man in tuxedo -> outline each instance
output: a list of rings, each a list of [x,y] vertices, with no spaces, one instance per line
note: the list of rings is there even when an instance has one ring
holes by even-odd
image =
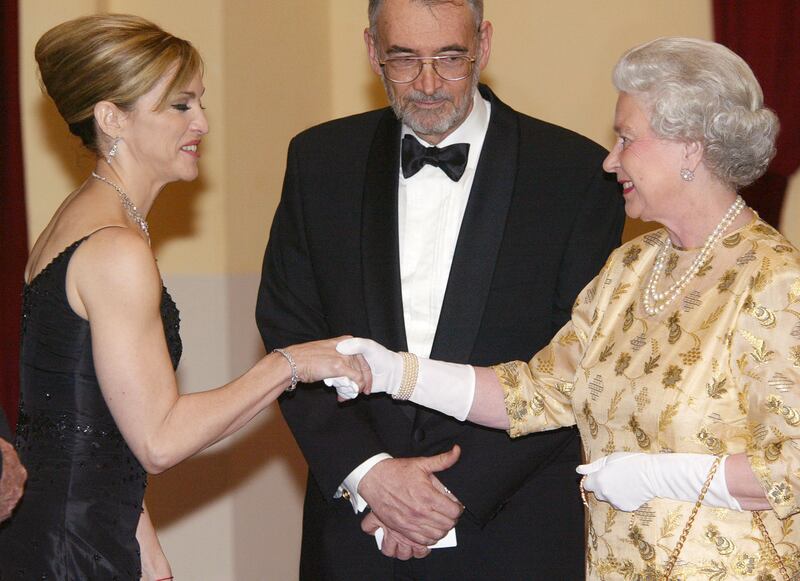
[[[0,522],[6,520],[11,514],[22,494],[27,475],[11,442],[12,438],[4,411],[0,407]]]
[[[609,252],[619,243],[624,220],[621,196],[613,179],[602,173],[603,148],[572,132],[515,112],[477,81],[491,54],[492,25],[483,19],[482,0],[370,0],[370,26],[364,33],[372,69],[383,79],[391,107],[325,123],[301,133],[290,144],[284,186],[265,255],[256,315],[267,349],[308,340],[347,334],[369,337],[392,349],[449,361],[482,365],[529,357],[546,344],[569,317],[573,299],[601,268]],[[458,579],[580,579],[584,576],[583,515],[574,468],[580,461],[580,442],[575,429],[563,429],[511,441],[504,432],[474,426],[381,395],[338,404],[334,392],[319,384],[284,395],[280,407],[310,467],[305,500],[300,578],[305,580]],[[425,548],[444,534],[446,548]],[[382,529],[382,554],[371,534]],[[462,453],[445,453],[457,443]]]

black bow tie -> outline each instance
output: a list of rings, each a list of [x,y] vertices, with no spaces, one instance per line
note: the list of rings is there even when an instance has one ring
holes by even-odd
[[[408,178],[416,174],[426,164],[438,167],[453,181],[458,182],[465,170],[467,162],[470,143],[464,143],[454,144],[443,148],[433,147],[426,147],[410,134],[406,134],[402,142],[402,152],[401,161],[403,177]]]

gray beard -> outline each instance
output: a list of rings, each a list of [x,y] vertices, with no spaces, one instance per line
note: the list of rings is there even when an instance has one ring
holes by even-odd
[[[390,82],[384,78],[383,81],[390,104],[397,118],[413,130],[417,135],[440,135],[448,133],[462,123],[469,113],[472,102],[471,98],[464,99],[459,107],[448,113],[437,117],[433,119],[419,114],[413,110],[413,101],[419,101],[424,102],[438,100],[447,96],[437,92],[431,97],[415,90],[405,94],[405,106],[397,99]],[[479,71],[477,67],[473,74],[470,95],[474,93],[479,81]]]

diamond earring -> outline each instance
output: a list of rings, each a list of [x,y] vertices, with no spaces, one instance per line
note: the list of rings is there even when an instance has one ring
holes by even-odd
[[[695,177],[695,172],[687,168],[684,168],[680,170],[680,175],[683,180],[689,182],[693,181]]]
[[[120,139],[118,136],[114,141],[108,153],[105,158],[107,163],[111,166],[112,161],[118,152],[118,146]]]

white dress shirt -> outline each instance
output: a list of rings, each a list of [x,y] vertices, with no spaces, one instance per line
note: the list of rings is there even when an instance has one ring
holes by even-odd
[[[443,147],[456,143],[470,143],[466,169],[458,182],[454,182],[438,167],[426,165],[414,175],[407,179],[403,177],[398,158],[399,183],[398,190],[398,224],[401,284],[404,321],[409,351],[421,357],[429,357],[437,327],[457,240],[489,123],[491,108],[490,103],[482,98],[476,88],[474,93],[472,110],[463,123],[436,146]],[[392,456],[382,453],[368,459],[349,474],[336,494],[337,499],[346,491],[355,513],[363,511],[368,505],[357,492],[361,478],[377,463]],[[425,146],[431,145],[418,137],[409,127],[403,125],[401,138],[407,134],[412,134]]]

